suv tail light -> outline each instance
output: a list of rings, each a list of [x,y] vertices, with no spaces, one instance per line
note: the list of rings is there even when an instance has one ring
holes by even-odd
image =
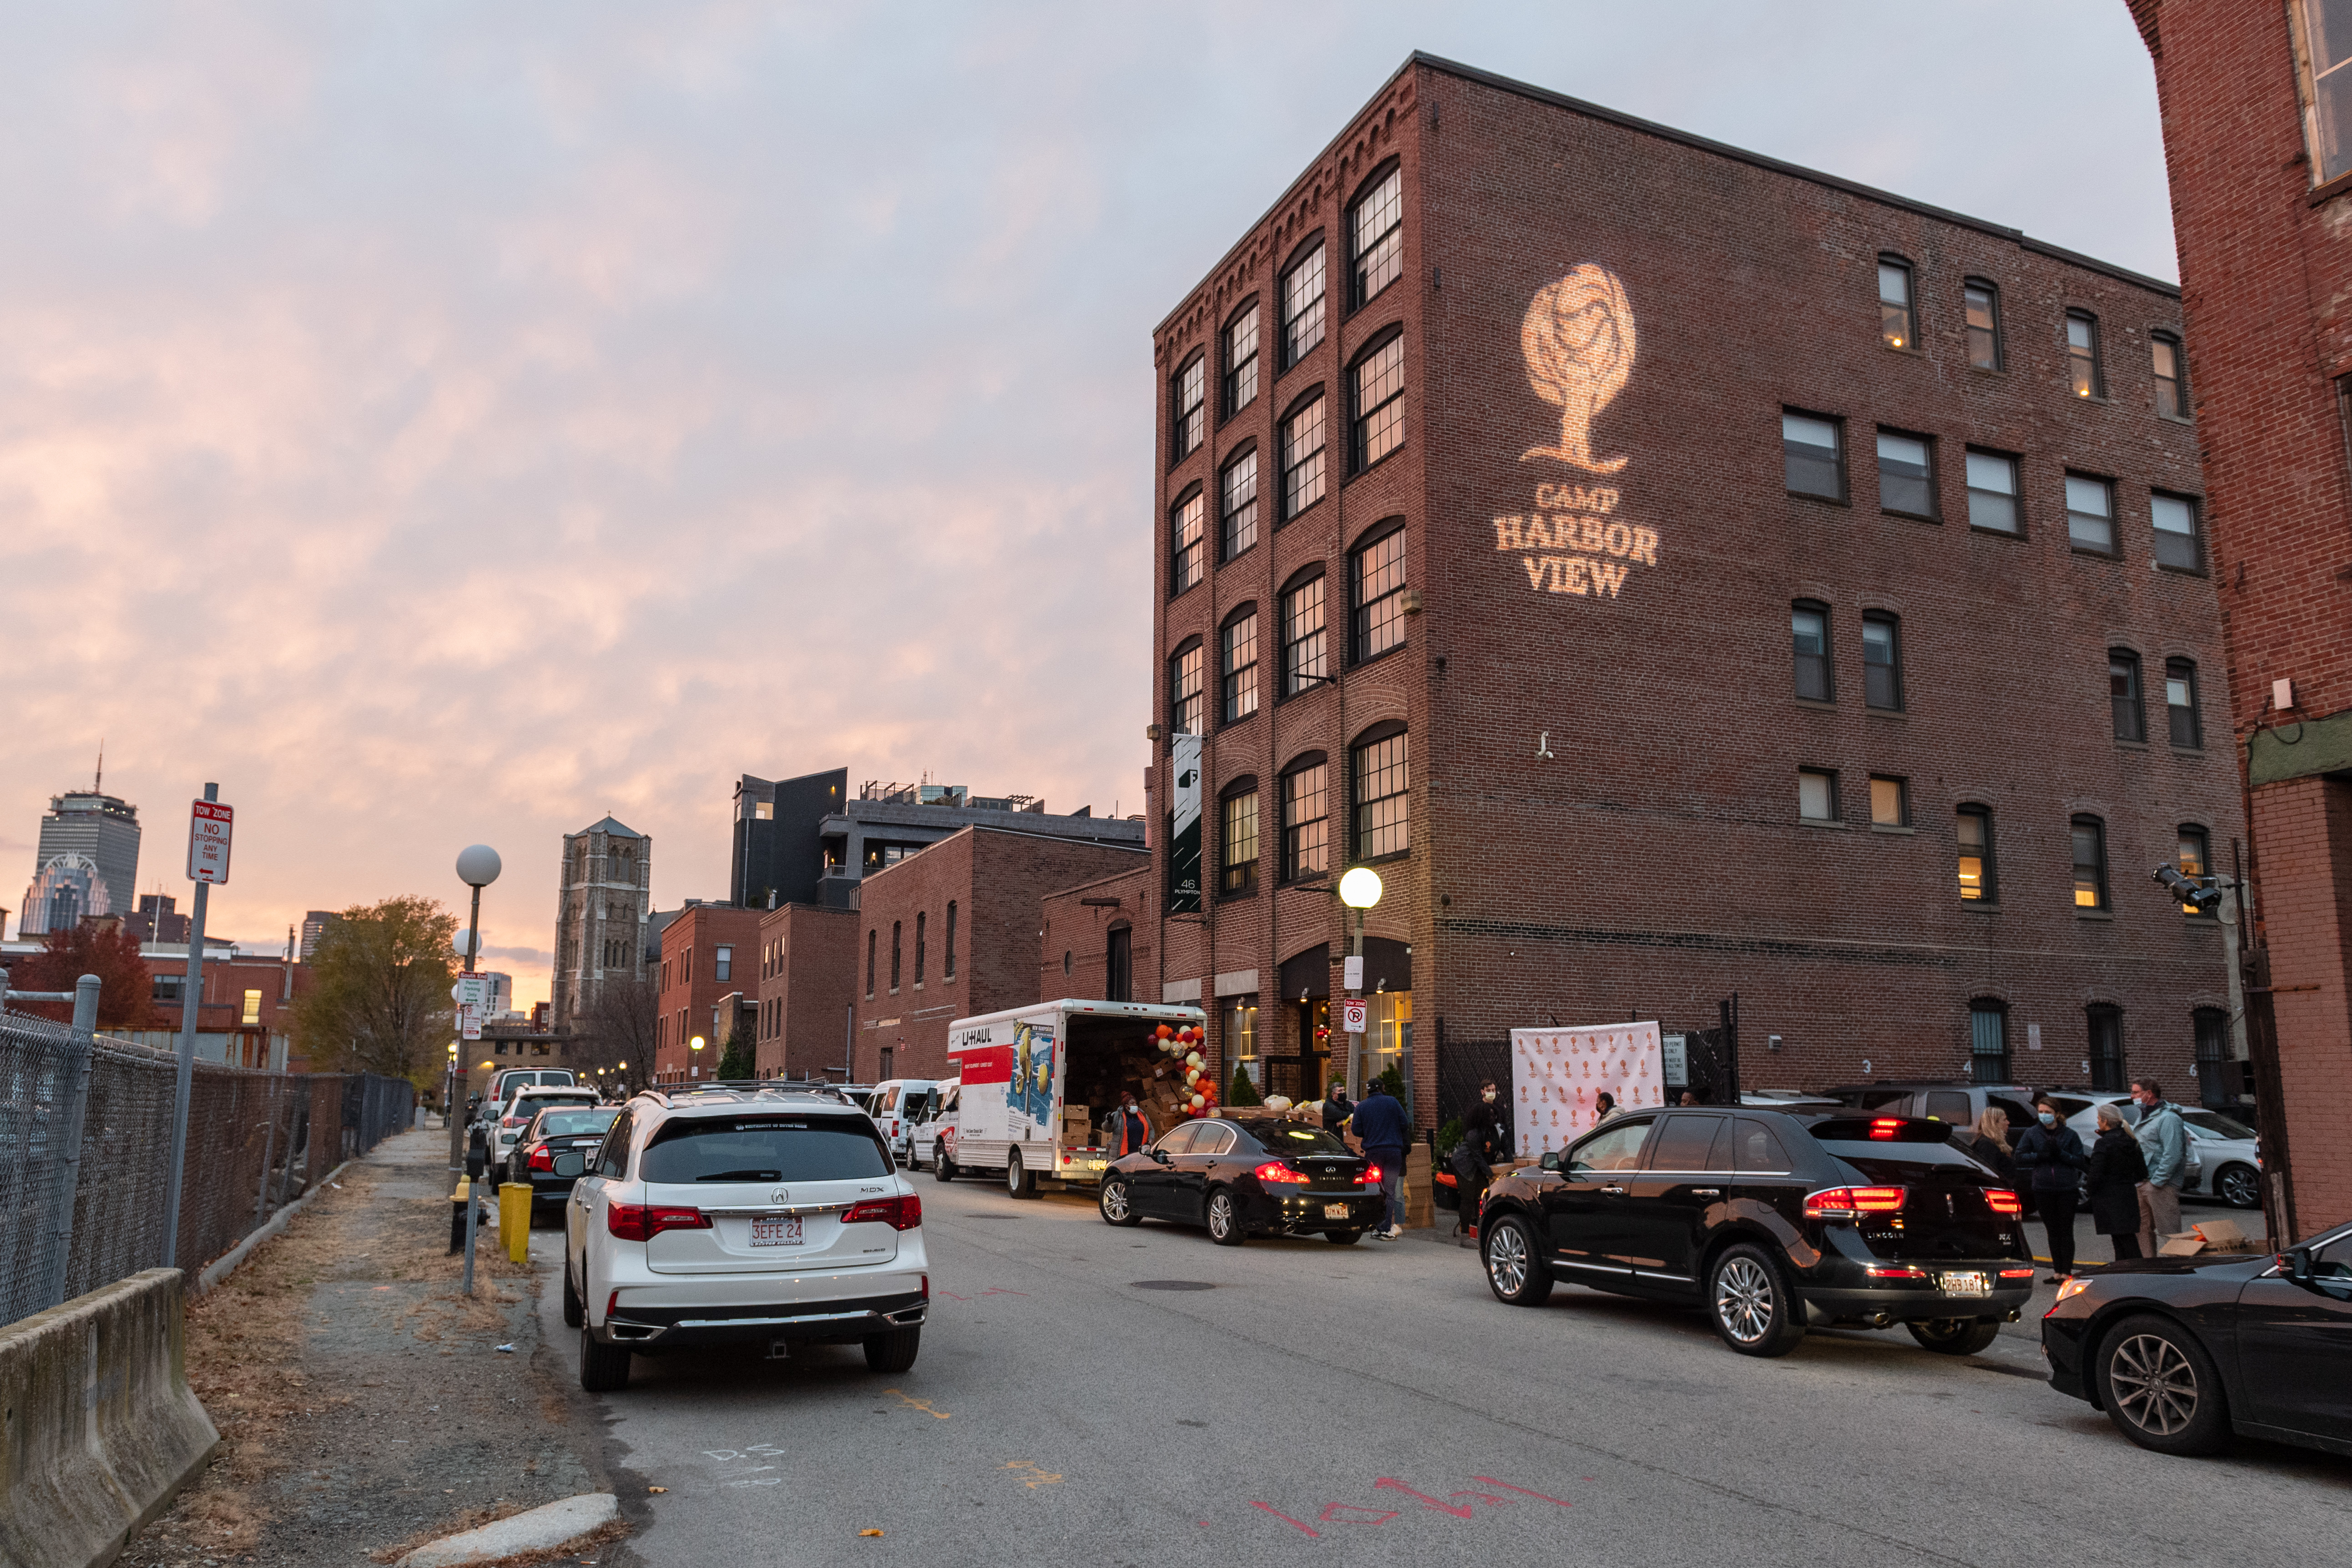
[[[1309,1179],[1307,1173],[1295,1170],[1277,1161],[1269,1161],[1255,1168],[1254,1174],[1263,1183],[1306,1184]]]
[[[2009,1189],[1988,1188],[1984,1190],[1984,1197],[1992,1213],[2001,1217],[2021,1217],[2023,1210],[2021,1201],[2018,1194]]]
[[[529,1168],[533,1171],[552,1173],[553,1156],[551,1149],[543,1143],[534,1147],[528,1162]]]
[[[502,1119],[501,1125],[508,1128],[514,1128],[522,1126],[526,1124],[528,1118],[516,1116],[507,1116]]]
[[[1826,1189],[1809,1194],[1805,1202],[1806,1217],[1819,1219],[1857,1219],[1868,1215],[1891,1215],[1902,1211],[1908,1189],[1902,1186],[1865,1186]]]
[[[896,1197],[863,1201],[849,1209],[843,1216],[842,1224],[875,1222],[885,1223],[897,1230],[903,1231],[918,1227],[921,1223],[921,1206],[919,1195],[907,1194]]]
[[[608,1208],[608,1232],[616,1238],[646,1242],[664,1230],[712,1229],[712,1220],[698,1207],[614,1204]]]

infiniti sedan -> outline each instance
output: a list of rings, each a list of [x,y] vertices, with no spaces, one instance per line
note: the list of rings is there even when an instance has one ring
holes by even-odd
[[[1307,1122],[1273,1115],[1239,1114],[1183,1121],[1146,1150],[1109,1164],[1098,1192],[1098,1209],[1108,1224],[1130,1227],[1147,1217],[1204,1227],[1218,1245],[1239,1246],[1250,1234],[1320,1235],[1334,1244],[1351,1245],[1386,1216],[1380,1170],[1333,1134]]]

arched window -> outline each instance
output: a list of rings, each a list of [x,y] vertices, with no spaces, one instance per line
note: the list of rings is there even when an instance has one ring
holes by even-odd
[[[1297,404],[1285,416],[1280,426],[1281,521],[1292,520],[1322,499],[1325,489],[1325,403],[1319,388]]]
[[[1798,600],[1791,605],[1791,626],[1794,692],[1800,700],[1832,701],[1834,696],[1831,654],[1829,606],[1816,601]]]
[[[1203,649],[1200,637],[1192,637],[1181,644],[1169,660],[1170,700],[1170,725],[1171,732],[1199,734],[1204,732],[1202,720]]]
[[[1365,471],[1401,447],[1404,437],[1404,339],[1400,330],[1360,356],[1350,369],[1350,472]]]
[[[2156,410],[2162,418],[2189,419],[2189,405],[2186,381],[2185,354],[2179,339],[2168,331],[2151,332],[2151,357],[2156,393],[2155,399]]]
[[[1187,491],[1170,511],[1170,593],[1172,597],[1184,592],[1203,579],[1206,563],[1205,518],[1205,496],[1197,485]]]
[[[1132,1002],[1132,931],[1130,926],[1121,923],[1111,928],[1108,934],[1106,960],[1106,989],[1108,1001]]]
[[[1899,618],[1891,613],[1872,610],[1862,617],[1866,708],[1899,712],[1904,706],[1901,670]]]
[[[1360,862],[1404,853],[1411,848],[1409,805],[1409,737],[1402,723],[1391,722],[1368,731],[1351,751],[1350,773],[1353,795],[1353,858]]]
[[[1916,339],[1913,297],[1913,270],[1907,259],[1888,252],[1880,257],[1877,268],[1882,341],[1887,347],[1899,350],[1916,350]]]
[[[2145,742],[2146,733],[2139,656],[2129,648],[2110,648],[2108,661],[2113,737],[2119,742]]]
[[[2196,1008],[2192,1014],[2194,1058],[2201,1103],[2208,1107],[2225,1107],[2236,1101],[2238,1085],[2231,1081],[2235,1065],[2231,1059],[2227,1013],[2220,1008]]]
[[[1181,460],[1200,446],[1205,431],[1205,357],[1196,353],[1179,368],[1171,384],[1171,461]]]
[[[1255,714],[1259,704],[1258,656],[1258,616],[1254,604],[1234,613],[1220,630],[1221,723],[1232,724]]]
[[[1970,277],[1964,283],[1964,309],[1968,363],[1971,367],[1985,370],[1999,370],[2003,366],[1999,289],[1990,280]]]
[[[1229,320],[1223,332],[1223,414],[1228,416],[1255,400],[1258,388],[1259,341],[1259,305],[1254,298]]]
[[[1281,368],[1286,370],[1298,363],[1325,336],[1326,301],[1326,258],[1319,236],[1302,247],[1281,277],[1282,342]]]
[[[1402,520],[1391,520],[1350,554],[1350,574],[1354,610],[1353,662],[1364,663],[1405,643],[1406,562],[1405,531]]]
[[[1323,569],[1318,564],[1292,578],[1280,595],[1283,696],[1293,696],[1329,679],[1326,656],[1326,587]]]
[[[1260,857],[1258,790],[1255,775],[1246,775],[1227,784],[1220,795],[1219,891],[1223,897],[1236,898],[1254,894],[1257,888],[1257,864]]]
[[[2195,662],[2186,658],[2172,658],[2166,660],[2166,697],[2170,742],[2175,748],[2201,749],[2201,728]]]
[[[2104,397],[2099,328],[2096,317],[2086,310],[2069,310],[2065,317],[2065,339],[2071,390],[2079,397]]]
[[[877,931],[869,928],[866,969],[865,996],[869,1000],[874,997],[876,989],[876,960]]]
[[[902,922],[893,921],[893,940],[889,977],[889,990],[895,995],[901,988],[901,946]]]
[[[2086,1008],[2087,1034],[2086,1058],[2090,1064],[2090,1087],[2095,1090],[2120,1091],[2125,1086],[2124,1055],[2119,1009],[2109,1004],[2095,1004]]]
[[[2204,827],[2192,824],[2181,824],[2177,830],[2177,868],[2183,875],[2202,880],[2211,875],[2208,832]],[[2194,919],[2218,919],[2218,900],[2215,904],[2203,910],[2185,903],[2181,907],[2184,916]]]
[[[1994,814],[1992,806],[1974,803],[1958,805],[1956,811],[1957,861],[1959,894],[1963,901],[1990,903],[1997,901],[1998,889],[1994,838]]]
[[[1230,561],[1252,547],[1257,540],[1257,451],[1253,446],[1228,462],[1220,474],[1221,560]]]
[[[2104,839],[2104,823],[2096,815],[2075,815],[2070,822],[2074,875],[2074,902],[2078,910],[2105,910],[2109,909],[2106,860]]]
[[[927,948],[927,912],[919,911],[916,923],[913,979],[916,986],[920,987],[925,984]]]
[[[957,901],[951,900],[947,904],[943,961],[943,977],[951,980],[956,976],[956,952],[959,909]]]
[[[2006,1004],[1995,998],[1979,997],[1969,1003],[1970,1041],[1970,1072],[1972,1081],[1982,1084],[2004,1084],[2010,1081],[2010,1056],[2006,1025]]]
[[[1393,164],[1372,179],[1349,210],[1350,254],[1353,283],[1351,307],[1361,307],[1378,295],[1402,274],[1402,167]]]
[[[1323,752],[1314,752],[1295,759],[1280,778],[1283,879],[1286,882],[1321,875],[1329,869],[1328,839],[1328,763]]]

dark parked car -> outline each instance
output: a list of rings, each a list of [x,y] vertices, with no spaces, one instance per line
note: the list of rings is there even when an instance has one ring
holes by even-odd
[[[1609,1121],[1534,1170],[1502,1177],[1489,1190],[1479,1218],[1480,1248],[1493,1293],[1510,1305],[1539,1306],[1559,1279],[1632,1296],[1704,1306],[1725,1342],[1740,1352],[1770,1357],[1792,1350],[1809,1326],[1887,1327],[1899,1321],[1925,1348],[1961,1355],[1983,1350],[2029,1299],[2034,1268],[2015,1191],[1948,1140],[1952,1128],[1937,1121],[1895,1117],[1803,1117],[1759,1110],[1704,1110],[1642,1113]]]
[[[1114,1226],[1134,1226],[1146,1216],[1205,1227],[1219,1245],[1240,1245],[1249,1234],[1321,1234],[1333,1244],[1350,1245],[1385,1218],[1378,1169],[1333,1134],[1306,1122],[1276,1116],[1236,1115],[1192,1121],[1173,1128],[1145,1151],[1116,1161],[1106,1170],[1097,1198],[1102,1217]]]
[[[2223,1447],[2232,1432],[2352,1456],[2352,1226],[2343,1226],[2282,1255],[2204,1255],[2131,1260],[2112,1265],[2062,1286],[2057,1302],[2042,1321],[2053,1387],[2101,1408],[2133,1443],[2168,1455],[2206,1454]]]
[[[509,1161],[507,1180],[532,1186],[532,1214],[535,1221],[540,1213],[560,1210],[620,1110],[620,1107],[562,1103],[540,1110],[519,1138]]]

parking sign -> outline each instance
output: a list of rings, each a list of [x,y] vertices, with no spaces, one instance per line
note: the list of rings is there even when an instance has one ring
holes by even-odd
[[[1359,998],[1343,999],[1339,1005],[1342,1016],[1343,1032],[1350,1034],[1364,1034],[1367,1030],[1368,1001]]]
[[[228,879],[234,808],[227,805],[198,799],[193,802],[187,874],[191,880],[202,883],[225,884]]]

